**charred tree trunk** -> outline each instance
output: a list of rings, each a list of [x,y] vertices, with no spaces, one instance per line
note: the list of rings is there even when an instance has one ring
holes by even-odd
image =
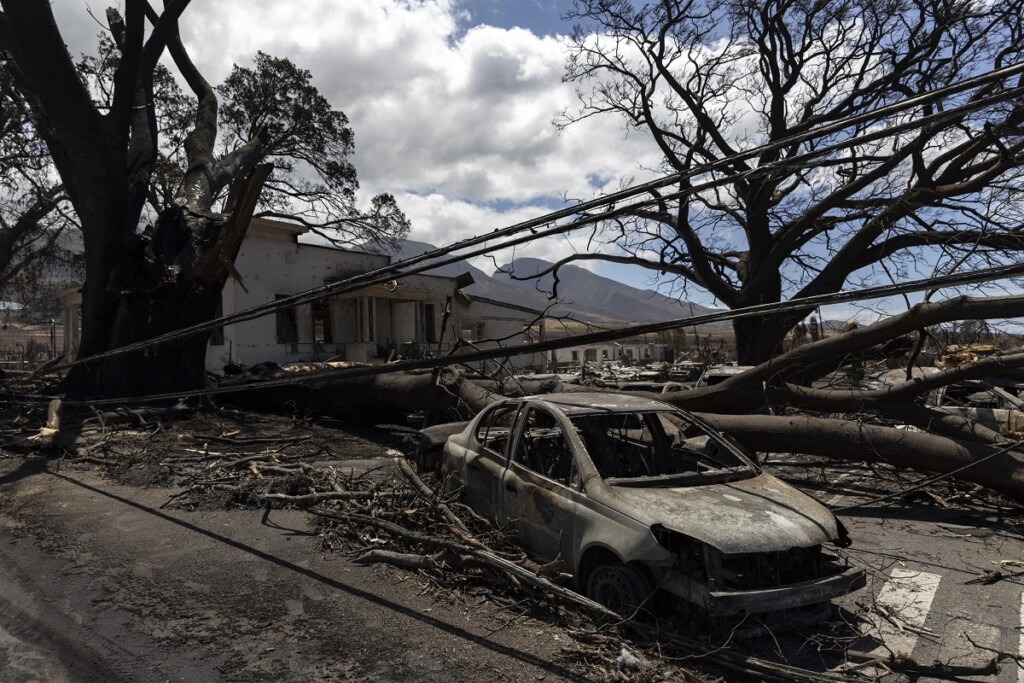
[[[110,31],[120,53],[108,108],[97,108],[67,49],[49,4],[0,0],[0,50],[5,55],[4,66],[29,105],[31,122],[44,140],[82,225],[85,252],[86,279],[82,291],[82,338],[78,357],[85,358],[214,317],[217,300],[238,250],[265,176],[249,183],[256,192],[240,193],[229,217],[216,214],[212,207],[225,187],[250,173],[262,155],[265,132],[220,158],[215,157],[218,109],[216,93],[193,65],[178,35],[178,20],[189,0],[164,2],[162,14],[146,3],[126,3],[124,19],[113,8],[106,13]],[[106,358],[74,369],[61,387],[71,394],[122,396],[199,387],[203,382],[206,335],[200,335],[144,354]],[[159,152],[153,81],[154,69],[165,50],[169,52],[198,100],[192,128],[184,143],[188,166],[171,207],[163,211],[154,227],[141,236],[137,232]]]
[[[195,389],[203,386],[205,379],[205,358],[209,336],[207,332],[141,351],[131,352],[109,358],[101,362],[99,385],[104,393],[113,396],[139,396]],[[215,317],[221,292],[218,288],[195,285],[183,291],[130,291],[122,294],[116,319],[109,338],[109,348],[115,348],[208,321]]]
[[[761,317],[741,318],[733,319],[733,328],[736,345],[737,358],[739,365],[757,365],[767,361],[781,352],[785,336],[789,331],[794,323],[776,317],[765,316]]]
[[[209,321],[216,316],[222,290],[238,252],[264,181],[270,172],[270,166],[261,166],[243,180],[229,219],[212,214],[197,215],[177,206],[164,211],[152,228],[132,238],[131,247],[120,250],[120,262],[107,279],[104,298],[83,300],[83,313],[105,321],[103,327],[92,327],[91,347],[102,352]],[[205,380],[205,358],[209,333],[200,333],[138,352],[128,352],[72,369],[62,386],[67,392],[91,395],[132,396],[188,390],[202,387]],[[80,356],[87,356],[84,343]]]
[[[1017,372],[1024,366],[1024,354],[1010,354],[995,356],[946,372],[937,378],[917,379],[881,391],[841,390],[818,390],[810,388],[811,383],[836,366],[839,361],[863,354],[866,349],[879,346],[898,345],[899,339],[920,329],[950,321],[967,319],[1014,318],[1024,315],[1024,295],[979,298],[960,296],[948,300],[918,304],[906,312],[849,332],[795,348],[711,387],[660,395],[648,395],[685,409],[718,413],[737,414],[761,410],[771,403],[782,403],[825,412],[870,409],[888,402],[904,401],[947,383],[994,374]]]
[[[232,401],[259,410],[302,411],[372,424],[383,423],[404,423],[410,414],[422,411],[432,417],[433,422],[459,421],[467,419],[503,395],[493,392],[494,384],[489,382],[478,383],[467,378],[458,370],[450,367],[435,371],[425,370],[385,373],[348,378],[338,377],[316,381],[316,371],[284,372],[274,364],[265,364],[251,369],[249,374],[225,381],[239,387],[239,392],[228,394]],[[255,381],[292,378],[295,382],[269,389],[246,390],[245,384]]]
[[[758,365],[771,359],[783,351],[783,343],[787,334],[808,312],[799,311],[784,314],[768,315],[734,319],[732,323],[736,345],[737,358],[740,365]],[[737,308],[776,303],[782,300],[781,278],[768,267],[764,272],[752,273],[754,279],[736,298],[730,307]],[[752,248],[746,261],[747,267],[752,267],[757,256]],[[769,239],[766,235],[763,240]]]
[[[108,350],[109,332],[113,327],[118,307],[118,296],[112,277],[129,265],[125,257],[133,251],[130,245],[137,239],[134,235],[134,226],[122,224],[112,228],[109,222],[109,215],[119,198],[108,189],[106,193],[115,195],[103,203],[94,195],[83,202],[92,210],[80,208],[76,205],[82,226],[85,255],[85,279],[82,286],[81,321],[82,334],[78,351],[78,357],[87,357]],[[63,388],[88,391],[96,382],[96,366],[88,365],[75,368],[63,384]]]
[[[130,246],[120,249],[119,263],[105,272],[96,267],[88,269],[82,297],[83,337],[78,356],[83,358],[212,319],[216,312],[221,288],[214,283],[201,283],[174,277],[171,271],[178,270],[180,274],[195,264],[183,264],[180,257],[156,256],[148,236],[131,235]],[[73,368],[61,385],[61,389],[73,395],[130,396],[202,387],[207,335],[198,335],[142,352],[127,353]],[[157,233],[169,229],[158,222]]]
[[[958,479],[974,482],[1008,495],[1018,500],[1024,500],[1024,455],[1014,451],[1005,451],[990,445],[971,443],[931,434],[865,424],[857,421],[817,418],[805,416],[731,415],[701,414],[703,418],[718,429],[730,435],[752,450],[764,452],[793,452],[865,462],[883,462],[927,472],[951,472],[976,462],[980,463],[957,472]]]

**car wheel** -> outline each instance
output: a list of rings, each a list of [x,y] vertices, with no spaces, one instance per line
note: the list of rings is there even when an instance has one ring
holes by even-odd
[[[631,615],[644,604],[653,591],[650,581],[638,568],[623,563],[597,566],[590,574],[587,581],[587,594],[590,598],[611,610],[625,616]]]

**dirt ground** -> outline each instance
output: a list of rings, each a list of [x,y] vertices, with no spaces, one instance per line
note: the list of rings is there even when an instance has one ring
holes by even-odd
[[[439,589],[421,575],[385,566],[358,566],[344,553],[323,551],[308,514],[299,510],[247,508],[215,493],[177,509],[167,503],[186,488],[181,466],[160,465],[171,453],[209,448],[189,437],[198,432],[217,432],[258,439],[244,414],[221,413],[150,429],[84,433],[84,443],[103,444],[74,460],[0,451],[0,681],[366,681],[589,680],[584,668],[570,665],[562,650],[573,643],[566,630],[504,605]],[[340,430],[331,425],[289,422],[289,418],[269,418],[271,433],[312,435],[321,459],[347,459],[385,456],[409,429]],[[269,450],[270,446],[249,444],[249,451]]]
[[[41,450],[23,438],[39,431],[44,415],[9,415],[0,428],[0,683],[31,681],[602,681],[723,680],[723,670],[703,657],[680,661],[659,642],[623,641],[614,624],[594,622],[539,593],[511,586],[500,573],[415,571],[354,561],[367,548],[394,548],[395,539],[368,528],[322,524],[294,499],[312,490],[358,492],[366,497],[322,503],[397,521],[414,530],[437,535],[445,525],[427,515],[428,504],[407,492],[400,495],[392,458],[408,451],[414,430],[400,426],[361,427],[308,416],[266,415],[227,409],[174,416],[111,414],[63,431],[55,447]],[[1024,520],[972,488],[951,485],[842,514],[857,543],[847,551],[871,572],[873,588],[837,601],[828,620],[808,631],[785,632],[744,642],[697,632],[706,651],[750,655],[819,672],[809,680],[840,680],[847,647],[864,642],[869,653],[881,632],[861,630],[896,573],[914,571],[941,586],[915,651],[918,661],[969,662],[971,671],[981,671],[994,652],[1017,652],[1020,578],[1014,573],[990,587],[976,580],[986,566],[1016,567],[1024,552]],[[775,458],[772,469],[838,509],[901,491],[900,473],[865,466]],[[998,676],[970,680],[1018,681],[1011,661]],[[623,651],[640,656],[639,668]],[[493,546],[501,539],[478,535]]]

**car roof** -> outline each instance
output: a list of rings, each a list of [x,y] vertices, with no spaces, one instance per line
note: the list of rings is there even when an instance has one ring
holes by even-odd
[[[574,415],[594,413],[642,411],[663,410],[676,410],[676,408],[661,401],[626,393],[608,392],[573,392],[569,393],[555,393],[532,396],[526,399],[550,403],[554,405],[567,415]]]

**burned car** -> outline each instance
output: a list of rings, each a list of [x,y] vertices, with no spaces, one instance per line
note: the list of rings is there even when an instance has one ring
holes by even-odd
[[[692,415],[661,402],[633,395],[608,393],[569,393],[503,400],[484,408],[461,432],[448,437],[442,457],[442,473],[461,486],[465,502],[477,512],[501,524],[513,525],[526,552],[539,561],[562,560],[565,572],[572,573],[580,591],[610,608],[625,613],[643,604],[656,589],[664,590],[710,616],[775,615],[794,622],[820,618],[827,611],[828,601],[865,585],[865,571],[844,567],[821,547],[830,541],[841,545],[848,538],[841,524],[825,506],[765,472],[739,446]]]

